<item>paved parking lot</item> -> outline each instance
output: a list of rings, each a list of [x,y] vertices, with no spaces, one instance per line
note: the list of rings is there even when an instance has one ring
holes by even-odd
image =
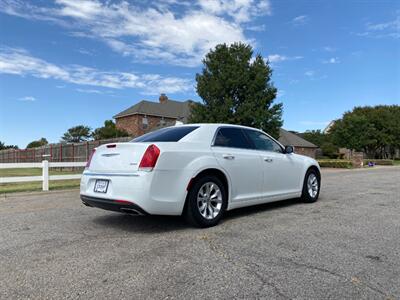
[[[59,298],[136,299],[152,298],[207,299],[219,298],[314,299],[400,299],[400,167],[365,170],[323,171],[323,189],[318,203],[303,204],[293,200],[232,211],[219,226],[204,230],[189,228],[180,218],[162,217],[135,217],[85,207],[80,203],[78,191],[9,196],[0,198],[0,299],[15,298],[55,299]]]

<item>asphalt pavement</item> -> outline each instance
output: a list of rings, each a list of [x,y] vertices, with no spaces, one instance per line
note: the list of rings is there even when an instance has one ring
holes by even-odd
[[[297,199],[231,211],[218,226],[207,229],[190,228],[180,217],[136,217],[83,206],[76,191],[8,195],[0,197],[0,299],[7,299],[90,299],[229,299],[234,298],[263,299],[400,299],[400,168],[395,166],[360,170],[323,170],[323,185],[319,202],[312,204],[300,203]]]

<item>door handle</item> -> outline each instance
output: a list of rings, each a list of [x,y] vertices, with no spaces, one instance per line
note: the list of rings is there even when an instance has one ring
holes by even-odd
[[[266,162],[270,162],[268,163],[273,162],[273,159],[268,157],[264,157],[264,161]]]
[[[236,157],[234,155],[230,154],[224,154],[221,156],[225,159],[230,160],[232,160]]]

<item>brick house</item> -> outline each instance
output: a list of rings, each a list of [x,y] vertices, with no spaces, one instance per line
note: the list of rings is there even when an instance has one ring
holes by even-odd
[[[143,100],[138,103],[119,113],[113,117],[116,121],[117,128],[124,129],[130,134],[135,137],[165,126],[174,125],[178,121],[186,124],[190,113],[190,106],[193,101],[189,100],[183,102],[179,101],[170,100],[165,94],[161,94],[158,102]]]
[[[319,147],[310,142],[293,133],[280,128],[280,132],[279,142],[285,146],[289,145],[294,146],[295,150],[295,153],[308,156],[314,158],[316,157],[316,151]]]
[[[163,127],[175,125],[177,121],[184,123],[187,123],[190,112],[190,107],[193,102],[191,99],[183,102],[179,101],[170,100],[165,94],[161,94],[158,102],[143,100],[127,109],[114,116],[117,128],[124,129],[131,135],[135,137]],[[281,128],[280,133],[279,142],[285,146],[290,145],[295,146],[295,153],[306,155],[315,158],[316,154],[317,146],[307,141],[295,134]]]

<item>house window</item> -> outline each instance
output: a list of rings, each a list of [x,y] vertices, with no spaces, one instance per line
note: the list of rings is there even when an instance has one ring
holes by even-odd
[[[142,118],[142,127],[143,129],[147,129],[148,127],[148,120],[146,116]]]

